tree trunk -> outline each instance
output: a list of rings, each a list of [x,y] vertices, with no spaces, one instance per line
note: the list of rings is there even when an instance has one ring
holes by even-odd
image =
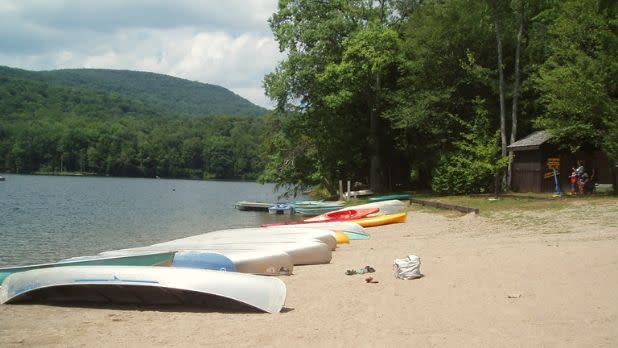
[[[378,192],[382,190],[382,182],[380,172],[381,165],[380,154],[379,131],[380,127],[378,99],[378,93],[380,86],[380,76],[378,72],[376,79],[376,91],[374,97],[374,103],[370,109],[370,137],[369,141],[370,153],[370,180],[369,184],[371,191]]]
[[[519,26],[517,35],[517,39],[515,57],[513,96],[512,103],[512,123],[510,139],[511,144],[516,141],[518,115],[517,117],[520,79],[520,60],[521,44],[523,32],[524,18],[524,1],[520,0],[519,17]],[[509,160],[507,176],[507,182],[509,190],[510,190],[512,182],[512,172],[513,152],[509,151]]]
[[[501,24],[497,0],[493,0],[492,3],[494,12],[495,22],[495,28],[497,44],[498,58],[499,91],[500,111],[501,148],[501,154],[503,157],[506,156],[506,152],[507,140],[506,142],[505,109],[504,83],[503,62],[502,45],[501,36]]]

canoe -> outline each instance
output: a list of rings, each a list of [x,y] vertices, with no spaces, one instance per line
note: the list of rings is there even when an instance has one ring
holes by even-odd
[[[175,248],[180,250],[177,253],[187,252],[200,253],[218,253],[228,258],[232,261],[237,272],[272,276],[291,275],[293,271],[294,262],[291,256],[283,251],[273,250],[256,250],[244,248],[234,249],[227,248],[219,249],[214,248],[199,250],[195,248],[186,250]],[[173,248],[167,247],[144,246],[144,247],[107,251],[100,254],[105,255],[113,255],[137,253],[156,250],[160,251],[164,250],[167,251],[172,250],[177,251]]]
[[[252,250],[276,250],[285,252],[291,256],[294,265],[299,265],[320,264],[329,263],[332,258],[332,249],[327,245],[318,241],[305,241],[293,243],[262,243],[258,244],[254,243],[229,242],[223,243],[210,243],[206,242],[198,243],[192,243],[188,245],[179,245],[173,246],[183,250],[196,250],[213,249],[222,251],[230,249],[233,250],[241,249]]]
[[[231,259],[222,254],[214,252],[192,251],[181,251],[175,253],[174,260],[171,267],[177,267],[194,268],[215,270],[233,272],[237,271],[235,265]]]
[[[307,215],[314,216],[323,214],[341,209],[341,206],[328,206],[326,207],[302,207],[294,208],[295,213],[297,213],[303,215]]]
[[[135,305],[189,305],[193,308],[199,306],[238,310],[240,306],[243,310],[254,309],[270,313],[279,312],[283,307],[286,296],[286,285],[277,278],[230,272],[223,272],[199,269],[143,266],[75,266],[51,268],[37,269],[13,274],[6,278],[4,285],[0,289],[0,303],[38,302],[49,303],[80,303]]]
[[[389,224],[396,223],[401,223],[406,221],[407,212],[392,214],[375,216],[356,220],[353,221],[364,227],[371,227]]]
[[[392,200],[410,200],[411,196],[410,194],[390,194],[392,195],[387,195],[373,196],[368,198],[368,202],[376,202]]]
[[[350,240],[358,240],[369,239],[370,235],[366,233],[364,227],[361,226],[353,222],[315,222],[295,221],[291,221],[283,224],[270,224],[262,225],[263,227],[274,228],[313,228],[344,232]]]
[[[166,243],[181,243],[204,242],[214,243],[229,242],[255,243],[256,244],[262,243],[283,242],[295,242],[316,239],[326,244],[334,251],[336,247],[336,240],[334,235],[328,231],[316,229],[285,229],[249,228],[219,230],[171,241]]]
[[[341,201],[297,201],[291,203],[294,208],[308,208],[329,207],[337,207],[342,208],[345,204],[345,202]]]
[[[378,212],[380,208],[348,208],[324,214],[311,218],[304,220],[307,221],[349,221],[365,217],[370,214]]]
[[[372,216],[393,214],[403,212],[406,208],[409,205],[399,200],[390,200],[386,201],[382,201],[369,203],[347,207],[349,209],[357,209],[378,208],[379,210],[378,212],[370,214],[366,217],[372,217]]]
[[[152,247],[165,247],[174,250],[216,250],[220,251],[229,250],[275,250],[284,252],[290,255],[294,265],[322,264],[329,263],[332,258],[332,248],[326,244],[316,240],[304,240],[293,242],[274,242],[262,243],[234,241],[225,241],[217,243],[206,241],[180,242],[169,242],[156,244]]]
[[[144,251],[140,253],[129,255],[101,256],[102,255],[90,256],[83,256],[67,259],[54,263],[50,263],[30,265],[5,267],[0,268],[0,285],[6,277],[13,273],[26,271],[35,269],[56,267],[77,266],[108,265],[156,266],[171,266],[174,255],[174,251]]]

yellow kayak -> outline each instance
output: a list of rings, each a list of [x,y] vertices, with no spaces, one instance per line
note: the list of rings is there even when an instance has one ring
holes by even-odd
[[[396,223],[401,223],[406,221],[407,212],[403,212],[403,213],[380,215],[372,217],[353,220],[352,221],[364,227],[371,227],[389,224]]]
[[[335,231],[335,235],[336,243],[339,244],[346,244],[350,243],[350,240],[348,236],[343,232],[339,231]]]

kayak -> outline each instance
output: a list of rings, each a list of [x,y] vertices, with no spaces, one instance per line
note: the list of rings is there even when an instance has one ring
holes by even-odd
[[[368,198],[368,202],[375,202],[391,200],[408,200],[412,197],[411,196],[410,194],[393,194],[389,195],[373,196]]]
[[[350,239],[347,234],[343,233],[345,232],[336,231],[335,234],[335,236],[337,244],[348,244],[350,243]]]
[[[348,208],[316,216],[312,218],[306,219],[303,221],[351,221],[357,219],[363,218],[370,214],[377,213],[379,210],[379,208],[366,208],[354,209]]]
[[[395,223],[401,223],[406,221],[407,212],[385,215],[381,215],[354,220],[353,222],[357,223],[364,227],[371,227],[378,226]]]
[[[369,215],[366,217],[370,217],[380,215],[385,215],[403,212],[406,208],[409,205],[399,200],[388,200],[386,201],[381,201],[352,206],[345,209],[358,209],[377,208],[380,210],[377,212]]]

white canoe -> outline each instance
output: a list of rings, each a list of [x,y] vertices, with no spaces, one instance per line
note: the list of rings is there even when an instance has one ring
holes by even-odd
[[[326,244],[316,240],[304,240],[293,242],[284,242],[280,241],[264,242],[259,243],[255,242],[245,242],[229,240],[215,241],[191,242],[187,243],[179,242],[170,242],[152,245],[156,247],[168,247],[174,250],[216,250],[220,251],[231,250],[275,250],[285,252],[291,256],[294,265],[299,265],[320,264],[329,263],[332,257],[332,249]]]
[[[234,241],[238,240],[244,243],[256,243],[278,241],[299,241],[316,239],[328,245],[334,251],[336,247],[336,239],[332,231],[316,229],[276,229],[276,230],[265,228],[241,228],[237,229],[219,230],[171,241],[169,242],[194,242],[217,241],[225,240]]]
[[[271,313],[279,312],[285,303],[286,286],[279,278],[259,276],[233,272],[224,272],[198,269],[139,266],[69,266],[65,267],[39,269],[13,274],[7,277],[0,291],[0,303],[36,302],[55,303],[69,302],[86,303],[104,303],[150,305],[199,305],[227,309],[238,309],[238,304]]]
[[[237,272],[272,276],[289,275],[293,273],[294,262],[291,256],[283,251],[273,250],[265,250],[231,249],[224,250],[212,249],[207,250],[181,250],[176,252],[176,254],[201,252],[208,253],[218,253],[227,257],[234,263]],[[155,250],[176,251],[172,248],[164,246],[160,247],[150,246],[102,252],[101,255],[123,255]]]
[[[327,230],[334,231],[339,231],[343,232],[351,239],[357,240],[360,239],[369,239],[370,235],[365,232],[365,228],[358,224],[353,222],[318,222],[314,223],[296,224],[281,225],[277,225],[269,226],[266,228],[277,229],[284,229],[289,228],[302,229],[306,228]]]

